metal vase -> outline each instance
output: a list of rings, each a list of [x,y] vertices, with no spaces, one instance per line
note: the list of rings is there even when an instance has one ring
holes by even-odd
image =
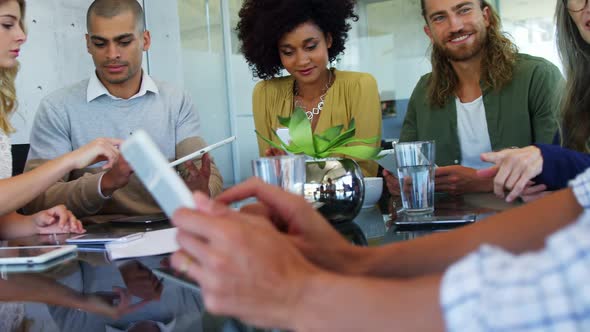
[[[364,185],[363,176],[360,167],[354,160],[346,158],[332,158],[328,159],[314,159],[306,161],[306,182],[304,188],[305,199],[316,206],[318,211],[328,220],[333,223],[337,223],[353,220],[358,214],[362,206],[364,199]]]

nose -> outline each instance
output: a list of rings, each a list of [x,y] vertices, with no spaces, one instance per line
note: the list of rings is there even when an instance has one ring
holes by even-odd
[[[27,36],[20,25],[17,25],[16,34],[15,38],[16,40],[19,44],[23,44],[27,40]]]
[[[310,62],[310,58],[306,51],[299,50],[301,51],[297,51],[296,58],[296,62],[298,66],[302,66],[306,65]]]
[[[107,57],[110,61],[111,60],[120,58],[120,53],[118,47],[113,43],[109,43],[109,44],[107,47]]]
[[[452,32],[457,32],[463,29],[464,28],[464,24],[462,19],[459,16],[455,15],[450,15],[449,18],[448,23],[449,21],[449,26]]]

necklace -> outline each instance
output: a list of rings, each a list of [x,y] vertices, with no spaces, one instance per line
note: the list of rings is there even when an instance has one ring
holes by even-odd
[[[302,108],[305,112],[309,120],[313,120],[314,116],[319,114],[322,110],[325,104],[324,100],[327,94],[327,92],[331,85],[332,77],[332,73],[329,69],[329,78],[327,83],[322,91],[322,93],[320,96],[320,100],[316,107],[311,110],[307,110],[307,107],[303,103],[299,94],[299,90],[296,80],[294,87],[294,108]]]

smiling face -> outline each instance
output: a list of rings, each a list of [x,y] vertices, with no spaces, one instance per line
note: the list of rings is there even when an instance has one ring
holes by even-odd
[[[581,36],[586,42],[590,44],[590,2],[586,2],[586,5],[583,10],[579,11],[569,11],[569,13],[577,27],[579,31]]]
[[[485,45],[487,37],[487,29],[490,25],[490,8],[487,7],[481,8],[479,0],[425,0],[425,18],[427,23],[424,29],[433,44],[433,47],[437,48],[451,60],[457,62],[470,60],[479,55],[483,49]]]
[[[315,24],[310,22],[307,22],[300,25],[290,32],[286,33],[278,42],[279,53],[282,65],[299,83],[306,84],[311,84],[320,80],[328,65],[329,61],[328,49],[332,46],[332,40],[330,36],[326,36],[322,30]]]
[[[136,26],[136,19],[131,11],[126,11],[111,18],[102,17],[95,15],[91,15],[90,20],[90,32],[86,35],[87,43],[87,48],[93,59],[96,69],[97,74],[100,79],[107,88],[113,85],[119,85],[132,81],[139,86],[141,79],[141,68],[143,52],[148,50],[150,45],[150,36],[148,31],[139,31]]]
[[[0,4],[0,68],[13,68],[18,65],[17,58],[19,55],[21,46],[26,40],[26,36],[22,28],[21,19],[21,12],[19,4],[14,0],[9,1],[5,1]]]

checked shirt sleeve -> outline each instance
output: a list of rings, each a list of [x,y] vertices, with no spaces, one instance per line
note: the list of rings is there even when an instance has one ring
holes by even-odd
[[[590,331],[590,209],[590,171],[586,171],[570,183],[579,202],[586,210],[575,223],[555,233],[548,238],[545,248],[539,251],[520,255],[514,255],[499,248],[484,245],[477,251],[467,256],[449,268],[444,275],[441,288],[441,306],[448,331]]]

